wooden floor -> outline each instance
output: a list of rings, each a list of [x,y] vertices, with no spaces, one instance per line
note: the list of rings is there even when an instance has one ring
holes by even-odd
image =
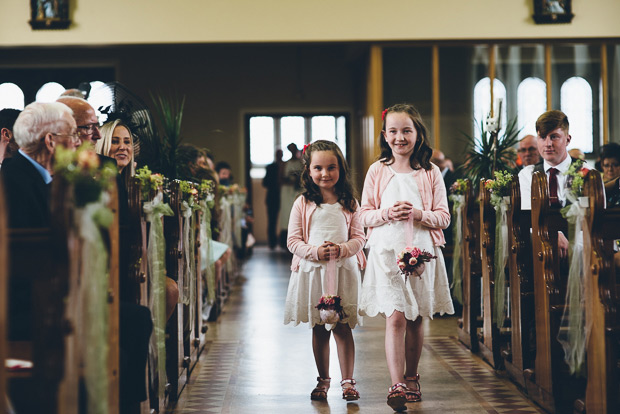
[[[380,317],[365,320],[365,326],[356,328],[353,332],[356,344],[356,359],[355,376],[361,396],[360,401],[347,403],[342,399],[339,384],[340,376],[333,339],[331,358],[331,375],[333,383],[326,402],[314,402],[310,400],[310,392],[315,386],[317,373],[311,349],[311,331],[306,323],[296,326],[282,324],[283,308],[290,272],[290,253],[282,251],[271,251],[264,247],[258,247],[241,269],[231,295],[218,321],[209,325],[207,346],[178,404],[170,413],[292,413],[296,414],[315,413],[389,413],[393,411],[386,405],[387,389],[390,383],[384,352],[384,320]],[[425,342],[420,365],[421,385],[423,396],[422,402],[408,404],[408,412],[429,413],[539,413],[543,412],[521,394],[511,382],[497,375],[489,366],[473,355],[456,340],[456,317],[438,317],[431,321],[425,321]]]

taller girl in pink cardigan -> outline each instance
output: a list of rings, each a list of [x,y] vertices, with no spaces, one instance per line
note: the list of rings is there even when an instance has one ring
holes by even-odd
[[[347,164],[339,148],[335,143],[327,141],[317,141],[304,148],[302,160],[304,165],[301,177],[302,192],[293,205],[289,220],[287,246],[294,255],[291,268],[292,272],[286,298],[284,324],[309,322],[312,329],[312,342],[315,360],[319,375],[317,385],[310,395],[312,400],[325,400],[330,386],[329,363],[329,341],[332,330],[337,344],[342,379],[341,384],[344,399],[349,401],[360,399],[353,377],[355,348],[351,330],[358,322],[358,300],[361,287],[360,267],[365,267],[365,257],[362,251],[365,242],[364,231],[357,214],[358,204],[354,197]],[[340,297],[345,316],[338,323],[331,325],[322,324],[317,307],[323,294],[336,294]],[[336,260],[334,276],[336,292],[326,292],[327,263],[331,258]]]
[[[384,122],[380,139],[381,154],[378,161],[370,166],[365,179],[360,216],[363,225],[368,227],[368,244],[370,248],[367,268],[365,272],[360,303],[360,314],[370,316],[380,314],[386,318],[386,356],[392,384],[389,390],[387,403],[396,411],[406,410],[406,402],[416,402],[421,400],[418,366],[423,345],[422,317],[432,318],[435,313],[454,313],[445,265],[440,246],[446,244],[441,229],[448,227],[450,220],[445,185],[439,168],[429,161],[432,151],[427,142],[427,131],[417,110],[409,104],[397,104],[383,111]],[[404,278],[398,269],[396,257],[407,245],[405,226],[410,225],[409,215],[413,216],[413,246],[433,253],[437,258],[427,263],[420,277]]]

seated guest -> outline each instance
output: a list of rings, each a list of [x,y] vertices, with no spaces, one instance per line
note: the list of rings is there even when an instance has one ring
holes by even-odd
[[[79,138],[82,143],[87,141],[95,145],[97,141],[101,138],[99,122],[94,108],[84,99],[71,96],[62,96],[56,100],[72,109],[79,133]]]
[[[148,354],[148,344],[152,329],[152,319],[149,309],[135,303],[135,294],[129,281],[129,248],[123,238],[120,241],[120,270],[119,274],[120,294],[120,333],[119,337],[121,377],[120,382],[121,413],[133,413],[139,411],[139,402],[146,400],[145,379],[145,371]],[[104,124],[97,132],[101,138],[96,141],[95,147],[96,153],[115,159],[119,172],[117,180],[119,199],[119,222],[120,226],[127,225],[129,219],[128,204],[128,195],[126,185],[126,177],[134,176],[134,141],[130,128],[119,119]],[[177,283],[166,277],[166,298],[168,319],[173,312],[178,299]]]
[[[533,135],[527,135],[519,141],[518,150],[519,156],[522,162],[522,168],[530,165],[534,165],[540,162],[541,158],[536,144],[536,137]]]
[[[101,139],[97,140],[95,146],[95,151],[99,154],[115,159],[119,172],[121,174],[128,165],[129,167],[126,173],[130,176],[135,176],[134,151],[134,146],[133,137],[128,126],[123,123],[119,118],[103,125],[100,129],[100,133]]]
[[[551,206],[560,208],[566,204],[565,186],[566,178],[564,174],[575,160],[569,156],[567,148],[571,139],[569,132],[569,122],[567,117],[563,112],[556,110],[544,112],[537,120],[536,125],[537,136],[536,141],[538,151],[543,161],[533,165],[529,165],[519,172],[522,210],[531,210],[531,196],[532,174],[537,171],[544,171],[547,176]],[[560,257],[567,257],[568,241],[561,231],[558,235],[558,243],[560,250]]]
[[[8,211],[8,224],[10,228],[38,228],[50,226],[50,187],[53,171],[53,156],[57,145],[74,149],[79,142],[76,131],[76,124],[69,108],[59,103],[32,103],[25,108],[18,117],[13,128],[16,143],[20,148],[11,160],[0,171],[0,176],[3,181]],[[8,336],[11,340],[30,340],[31,313],[30,306],[31,288],[26,275],[11,275],[9,283],[9,313],[11,321]]]
[[[221,185],[228,186],[232,185],[233,181],[232,169],[229,163],[221,161],[216,164],[215,169],[218,175],[219,182]]]
[[[16,143],[20,148],[11,161],[2,170],[9,211],[9,224],[10,228],[31,227],[44,227],[49,225],[49,185],[52,181],[53,167],[53,156],[57,144],[68,148],[75,149],[79,143],[76,130],[76,125],[70,109],[64,105],[56,103],[32,103],[23,110],[15,122],[13,131]]]
[[[614,180],[620,176],[620,145],[616,143],[609,143],[601,147],[600,156],[600,162],[603,173],[603,179],[606,184],[609,182]]]
[[[0,169],[4,159],[11,158],[13,155],[19,148],[14,139],[13,134],[13,127],[16,120],[21,111],[16,109],[2,109],[0,112]]]

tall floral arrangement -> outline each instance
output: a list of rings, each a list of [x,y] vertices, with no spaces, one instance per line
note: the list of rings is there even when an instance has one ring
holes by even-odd
[[[479,184],[480,180],[492,177],[496,171],[500,171],[515,172],[517,155],[515,148],[518,142],[518,134],[520,130],[517,127],[517,120],[516,118],[508,122],[504,131],[500,136],[485,130],[483,122],[479,125],[481,133],[480,138],[464,134],[466,143],[466,161],[460,168],[465,176],[470,179],[476,188]]]

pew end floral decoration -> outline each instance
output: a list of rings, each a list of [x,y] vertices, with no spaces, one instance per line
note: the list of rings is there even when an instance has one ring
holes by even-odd
[[[319,310],[321,322],[329,324],[334,324],[346,318],[346,315],[343,308],[341,304],[341,300],[340,296],[336,295],[323,295],[320,299],[319,303],[315,307]]]
[[[458,179],[450,186],[449,191],[451,195],[464,195],[467,190],[467,180],[465,179]]]
[[[90,145],[83,145],[74,151],[57,146],[55,154],[54,173],[62,176],[70,183],[74,185],[74,200],[77,207],[83,207],[90,203],[95,202],[99,200],[103,191],[109,189],[113,183],[118,173],[116,165],[112,162],[106,163],[101,167],[99,158]]]
[[[140,182],[141,186],[141,191],[143,200],[147,200],[149,197],[149,195],[155,192],[159,189],[163,187],[164,183],[164,176],[158,173],[152,173],[148,166],[144,166],[136,171],[135,178]]]
[[[400,271],[404,276],[406,281],[409,276],[414,276],[421,277],[421,275],[424,271],[425,267],[425,263],[437,258],[429,252],[415,247],[406,247],[397,255],[397,265]]]
[[[580,197],[582,197],[584,188],[585,178],[589,170],[584,164],[585,164],[583,160],[576,160],[571,164],[569,168],[564,174],[566,178],[565,186],[567,191],[566,197],[573,203],[577,203]],[[564,217],[566,218],[571,205],[566,205],[561,211]]]
[[[503,198],[510,195],[510,187],[513,176],[510,172],[506,171],[495,171],[494,174],[495,179],[487,179],[484,184],[484,188],[490,191],[490,202],[495,208],[497,210],[502,202]]]

